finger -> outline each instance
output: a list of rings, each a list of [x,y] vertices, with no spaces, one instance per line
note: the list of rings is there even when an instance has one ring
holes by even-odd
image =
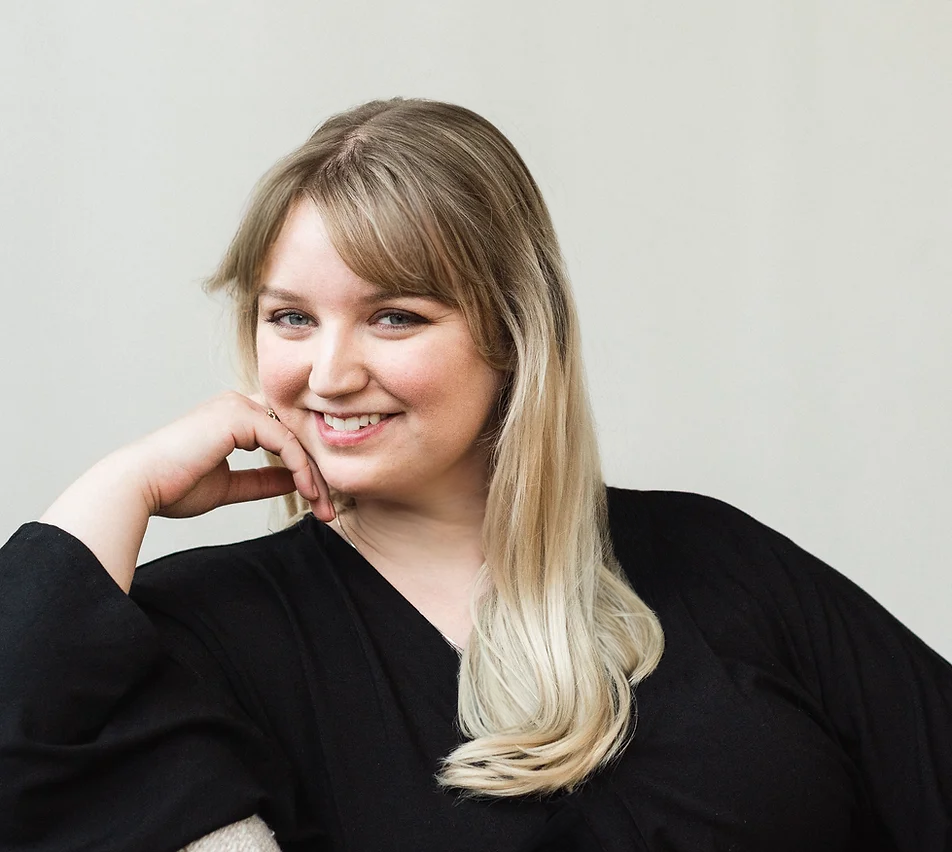
[[[255,409],[253,417],[248,418],[232,431],[235,448],[252,451],[260,447],[278,456],[294,478],[295,486],[307,500],[317,500],[320,495],[318,482],[314,479],[307,455],[294,434],[278,421]]]
[[[315,465],[294,435],[288,429],[287,434],[287,442],[278,454],[284,463],[292,473],[296,487],[307,502],[320,500],[326,496],[326,486]]]
[[[309,504],[312,514],[320,520],[326,523],[332,522],[337,516],[332,502],[328,501],[326,502],[316,502]]]
[[[278,456],[293,478],[295,487],[308,503],[317,502],[322,507],[316,513],[319,518],[331,520],[335,514],[328,488],[316,465],[292,432],[284,426],[275,418],[257,408],[257,399],[248,398],[254,405],[254,416],[245,420],[242,428],[237,429],[234,434],[235,446],[240,449],[251,450],[261,447]]]
[[[229,477],[227,492],[220,505],[247,502],[281,496],[295,491],[295,485],[290,471],[279,467],[269,466],[261,468],[232,471]]]
[[[287,468],[291,471],[296,488],[307,501],[323,501],[330,506],[329,492],[326,485],[315,464],[291,430],[284,429],[283,445],[275,451]]]
[[[269,404],[264,395],[260,392],[257,392],[247,395],[246,399],[254,403],[256,407],[268,415],[271,419],[276,420],[280,423],[280,418],[274,410]]]
[[[326,522],[333,520],[336,516],[336,510],[330,495],[330,491],[316,463],[310,454],[306,454],[312,473],[314,479],[321,497],[316,501],[310,501],[311,510],[317,517]]]

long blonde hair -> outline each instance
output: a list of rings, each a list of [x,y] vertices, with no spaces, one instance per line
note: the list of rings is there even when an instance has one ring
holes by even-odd
[[[483,535],[487,591],[474,601],[474,629],[459,672],[458,723],[468,739],[444,759],[439,783],[473,794],[503,797],[571,790],[622,751],[634,726],[632,687],[654,669],[662,654],[663,636],[657,617],[628,585],[613,555],[594,427],[584,383],[577,316],[550,216],[537,186],[512,144],[489,121],[459,106],[424,100],[373,101],[329,119],[298,149],[282,160],[262,179],[232,243],[208,287],[227,290],[236,305],[240,346],[249,379],[254,374],[256,306],[262,268],[292,204],[305,197],[318,206],[337,252],[360,278],[395,292],[431,296],[462,310],[478,348],[489,364],[507,375],[492,439],[492,467]]]

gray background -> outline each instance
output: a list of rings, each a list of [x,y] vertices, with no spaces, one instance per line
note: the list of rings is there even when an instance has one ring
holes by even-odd
[[[948,621],[952,382],[952,1],[643,2],[312,2],[241,0],[6,3],[0,5],[0,267],[3,277],[0,396],[5,479],[0,506],[0,539],[39,514],[72,479],[109,450],[153,429],[234,382],[223,307],[204,297],[199,286],[226,246],[255,179],[330,113],[374,97],[419,95],[464,103],[497,123],[523,153],[551,204],[580,302],[590,377],[609,483],[634,487],[692,490],[725,498],[786,533],[860,583],[946,656],[952,656],[952,629]],[[156,521],[147,536],[143,558],[189,545],[247,537],[266,530],[266,507],[250,504],[186,522]]]

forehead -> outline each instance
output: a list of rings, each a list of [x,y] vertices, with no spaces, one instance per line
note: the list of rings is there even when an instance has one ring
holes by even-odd
[[[259,280],[258,297],[288,298],[301,296],[304,292],[332,288],[345,288],[350,297],[369,302],[376,301],[386,297],[420,295],[445,301],[432,292],[432,288],[408,288],[394,275],[382,270],[376,281],[369,281],[356,273],[341,256],[335,246],[326,223],[317,205],[309,199],[302,199],[291,207],[274,243],[269,251]]]
[[[268,253],[261,277],[261,289],[281,289],[315,276],[334,276],[355,279],[355,283],[360,280],[347,266],[332,244],[323,220],[314,204],[303,200],[293,205]]]
[[[269,253],[261,275],[258,297],[283,300],[297,298],[317,288],[322,290],[345,287],[350,294],[363,300],[372,301],[386,294],[386,289],[361,278],[348,267],[333,245],[322,217],[313,202],[305,200],[297,203],[292,207]]]

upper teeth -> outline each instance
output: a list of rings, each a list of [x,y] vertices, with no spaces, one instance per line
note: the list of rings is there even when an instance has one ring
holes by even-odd
[[[324,412],[324,419],[326,424],[336,431],[355,431],[362,427],[369,425],[375,425],[388,416],[387,414],[374,413],[351,417],[345,419],[334,417]]]

